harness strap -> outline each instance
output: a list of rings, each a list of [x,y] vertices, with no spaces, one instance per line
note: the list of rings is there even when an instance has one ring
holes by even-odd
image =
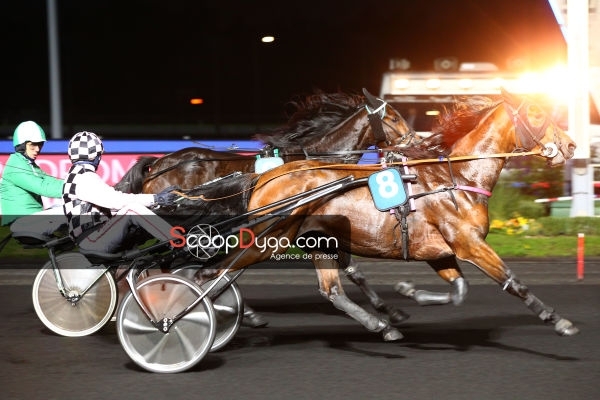
[[[448,166],[449,172],[453,186],[451,189],[455,189],[473,192],[485,195],[489,197],[493,196],[491,192],[481,188],[465,185],[460,185],[456,184],[455,178],[451,166],[451,162],[448,158]],[[454,196],[453,191],[450,191],[450,194],[456,209],[458,210],[458,205]]]
[[[365,105],[365,108],[369,114],[370,115],[376,114],[383,110],[386,107],[387,103],[388,102],[383,101],[381,99],[377,99],[383,102],[380,105],[380,106],[373,110],[367,105]],[[382,119],[385,114],[385,112],[382,113]]]
[[[454,188],[455,187],[457,186],[455,180],[455,179],[451,166],[451,162],[449,158],[448,157],[447,163],[448,161],[448,168],[451,179]],[[458,212],[458,205],[453,191],[449,191],[450,196],[455,206],[455,208]]]
[[[480,188],[464,185],[455,185],[455,187],[453,188],[460,190],[473,192],[477,193],[490,197],[492,196],[492,192]]]
[[[410,198],[413,194],[412,182],[410,180],[406,182],[407,190],[409,198],[410,210],[412,211],[416,211],[416,207],[414,198]],[[402,167],[405,174],[407,175],[409,174],[409,170],[407,165],[405,163]],[[404,156],[402,156],[401,159],[404,163],[408,159]]]
[[[544,143],[541,143],[541,139],[549,125],[550,121],[548,117],[545,118],[543,124],[539,127],[535,128],[531,125],[527,116],[528,108],[526,105],[526,101],[524,98],[520,105],[516,108],[507,102],[504,103],[508,113],[512,116],[514,128],[515,126],[517,148],[526,149],[532,149],[536,144],[544,148]]]
[[[394,235],[394,242],[396,242],[396,237],[395,230],[399,225],[401,234],[400,237],[401,243],[403,250],[403,255],[404,259],[407,259],[408,235],[408,228],[406,216],[404,216],[402,210],[405,206],[400,206],[389,210],[391,215],[395,216],[397,223],[392,230],[392,232]]]
[[[402,238],[403,256],[406,261],[409,255],[408,248],[409,244],[408,225],[407,221],[407,217],[410,212],[410,208],[405,206],[400,206],[399,209]]]
[[[377,114],[372,113],[367,116],[372,129],[374,134],[375,139],[377,142],[381,142],[386,141],[387,138],[385,133],[383,129],[382,121]]]

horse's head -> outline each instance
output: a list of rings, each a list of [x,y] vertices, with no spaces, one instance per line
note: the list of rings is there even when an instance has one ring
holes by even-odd
[[[524,97],[520,97],[502,90],[502,96],[506,106],[513,119],[517,146],[527,151],[538,150],[542,150],[541,155],[547,159],[549,165],[554,166],[564,164],[566,160],[573,157],[576,145],[566,133],[555,123],[541,106],[532,102]]]
[[[379,147],[408,145],[413,139],[415,135],[414,130],[409,127],[406,121],[399,112],[383,100],[376,97],[363,88],[363,92],[365,96],[366,103],[365,108],[368,113],[369,122],[371,126],[376,144]]]

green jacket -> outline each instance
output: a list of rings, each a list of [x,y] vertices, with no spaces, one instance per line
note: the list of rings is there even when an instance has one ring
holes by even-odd
[[[27,159],[22,153],[13,153],[8,159],[4,168],[0,183],[0,211],[2,215],[2,225],[8,225],[20,216],[29,215],[43,210],[42,196],[53,198],[58,198],[62,197],[62,188],[64,181],[47,174],[36,164]]]

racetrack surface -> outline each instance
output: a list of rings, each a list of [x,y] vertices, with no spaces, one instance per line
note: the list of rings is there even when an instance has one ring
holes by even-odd
[[[177,374],[157,374],[144,371],[130,360],[120,345],[113,322],[91,336],[67,338],[54,335],[38,320],[32,306],[30,285],[4,284],[0,292],[2,329],[0,333],[0,385],[3,399],[62,399],[74,396],[87,399],[310,399],[484,399],[519,399],[538,400],[600,399],[600,287],[595,284],[528,284],[534,293],[581,329],[581,333],[573,337],[559,337],[532,314],[520,301],[505,293],[496,285],[472,284],[466,303],[460,306],[419,307],[410,300],[398,297],[388,285],[374,287],[387,300],[412,316],[399,327],[405,339],[392,343],[383,342],[379,334],[369,332],[335,308],[319,294],[315,284],[240,284],[244,298],[270,321],[268,327],[261,329],[241,328],[229,344],[219,352],[210,353],[190,370]],[[368,308],[359,290],[349,284],[345,286],[351,298]],[[429,289],[442,290],[447,286],[435,285]]]

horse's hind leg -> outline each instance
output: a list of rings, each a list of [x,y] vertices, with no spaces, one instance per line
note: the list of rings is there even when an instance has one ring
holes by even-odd
[[[244,301],[243,316],[242,320],[241,325],[248,327],[255,328],[262,328],[268,326],[268,321],[265,317],[258,313],[253,309]],[[201,285],[214,278],[218,272],[218,270],[210,268],[201,268],[195,273],[194,278],[195,282],[201,286]]]
[[[244,311],[243,315],[242,324],[244,326],[255,328],[261,328],[267,326],[268,322],[265,317],[258,313],[253,309],[244,301]]]
[[[365,276],[358,266],[354,258],[348,255],[349,260],[348,265],[344,270],[347,277],[355,284],[356,284],[367,297],[374,308],[379,312],[388,316],[391,323],[400,323],[409,318],[409,315],[391,305],[385,303],[381,298],[368,284]]]
[[[319,283],[319,292],[326,298],[333,303],[335,307],[341,310],[360,323],[368,330],[374,332],[382,332],[385,341],[392,341],[402,339],[403,335],[387,321],[369,313],[351,300],[344,293],[339,277],[339,264],[334,260],[325,260],[321,259],[314,262],[317,272]]]
[[[414,300],[420,305],[436,305],[447,304],[451,302],[455,305],[461,305],[466,297],[468,290],[468,284],[461,272],[455,257],[453,256],[444,259],[428,261],[428,264],[434,268],[440,277],[451,284],[452,288],[452,292],[434,292],[425,290],[415,289],[414,283],[410,281],[402,281],[397,283],[394,287],[395,291],[402,295]]]

